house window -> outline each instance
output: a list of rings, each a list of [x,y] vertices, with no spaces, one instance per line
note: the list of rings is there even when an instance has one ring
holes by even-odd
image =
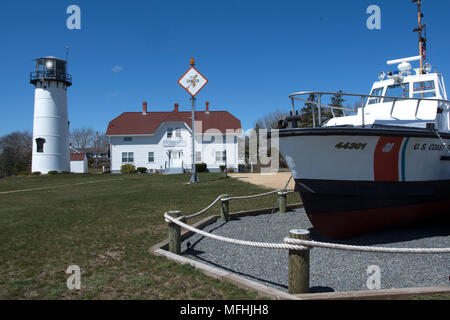
[[[37,147],[36,152],[41,153],[45,152],[44,151],[43,149],[44,147],[44,143],[46,142],[45,139],[41,138],[37,138],[36,141],[36,145]]]
[[[123,141],[128,142],[132,141],[132,137],[125,137],[124,136]]]
[[[177,128],[175,132],[176,139],[177,138],[181,138],[181,128]]]
[[[226,159],[226,152],[224,151],[216,151],[216,162],[224,162]]]
[[[195,160],[197,163],[201,163],[202,159],[201,160],[202,156],[201,158],[201,152],[197,151],[196,152],[196,156]]]
[[[172,138],[173,133],[173,129],[172,128],[168,128],[167,131],[167,138]]]
[[[148,152],[148,162],[150,163],[154,163],[154,152]]]
[[[122,163],[127,163],[134,162],[134,153],[132,152],[122,152]]]

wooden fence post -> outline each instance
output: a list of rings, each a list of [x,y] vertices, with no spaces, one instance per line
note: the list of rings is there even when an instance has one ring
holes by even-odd
[[[279,207],[279,211],[282,213],[286,213],[287,211],[287,196],[286,189],[285,191],[284,189],[279,192],[278,193],[279,199],[278,197]]]
[[[309,276],[310,248],[306,248],[303,250],[289,250],[289,269],[288,290],[290,294],[309,293]],[[308,230],[299,229],[295,229],[289,231],[289,238],[305,240],[310,240],[310,234]]]
[[[224,221],[228,221],[229,219],[229,200],[225,200],[229,198],[229,195],[227,194],[222,194],[221,197],[221,220]]]
[[[181,227],[173,222],[169,222],[168,224],[169,230],[169,251],[176,254],[180,254],[181,252]],[[166,213],[173,218],[177,218],[181,216],[181,211],[170,211]],[[182,221],[183,222],[186,220]]]

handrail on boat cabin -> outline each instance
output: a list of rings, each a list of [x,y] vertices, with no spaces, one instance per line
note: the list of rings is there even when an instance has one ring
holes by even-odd
[[[334,112],[334,109],[346,111],[350,111],[354,112],[356,110],[342,107],[337,107],[329,105],[325,105],[321,103],[321,95],[331,95],[348,96],[361,97],[362,119],[362,126],[365,127],[365,112],[364,112],[366,103],[363,101],[367,98],[388,99],[392,99],[392,105],[390,115],[392,118],[393,111],[397,100],[417,100],[417,104],[415,114],[416,119],[421,100],[433,101],[437,101],[436,102],[450,105],[450,101],[448,100],[432,98],[418,98],[400,97],[384,96],[365,94],[357,94],[337,92],[304,91],[306,92],[298,92],[288,95],[292,102],[292,114],[295,115],[295,100],[310,103],[318,106],[319,116],[318,122],[320,127],[321,123],[320,111],[322,107],[330,108],[333,118],[337,118]],[[296,96],[308,95],[312,94],[318,95],[318,102],[302,99]],[[313,111],[313,127],[316,127],[315,115]]]

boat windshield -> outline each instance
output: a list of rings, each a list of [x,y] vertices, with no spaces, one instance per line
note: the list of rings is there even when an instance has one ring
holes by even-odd
[[[429,98],[436,97],[436,92],[435,88],[434,81],[422,81],[420,82],[415,82],[413,86],[413,98]]]
[[[383,91],[384,87],[379,87],[381,88],[374,88],[371,93],[370,95],[375,96],[382,96]],[[370,97],[372,98],[369,98],[368,102],[369,106],[371,104],[375,104],[380,103],[380,98]]]
[[[402,84],[397,84],[388,86],[386,91],[385,96],[392,97],[400,97],[409,98],[409,83],[404,83]],[[385,103],[387,102],[391,102],[395,99],[389,98],[384,98],[383,102]]]

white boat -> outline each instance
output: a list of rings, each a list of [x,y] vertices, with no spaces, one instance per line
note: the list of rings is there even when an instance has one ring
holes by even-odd
[[[419,19],[420,56],[388,61],[388,65],[398,65],[398,71],[380,74],[369,95],[361,94],[318,92],[299,92],[291,94],[292,106],[291,116],[280,121],[280,150],[291,171],[309,219],[318,232],[328,237],[348,237],[448,214],[450,205],[450,102],[447,97],[443,75],[432,71],[430,65],[425,63],[424,40],[421,33],[423,29]],[[313,128],[299,128],[302,118],[297,109],[300,101],[313,106]],[[345,99],[359,99],[359,107],[349,116],[349,108],[323,103],[327,97],[336,96]],[[322,123],[323,114],[328,111],[332,113],[332,118]],[[420,67],[413,69],[411,63],[420,61]]]

